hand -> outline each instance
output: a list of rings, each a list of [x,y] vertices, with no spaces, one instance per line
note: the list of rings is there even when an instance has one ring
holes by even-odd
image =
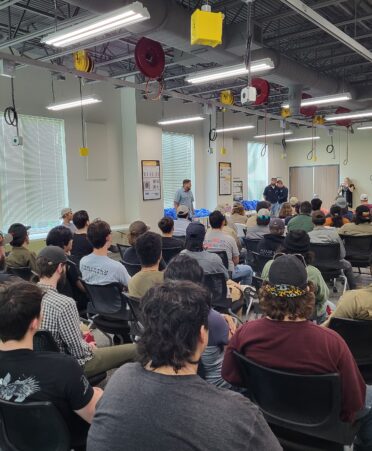
[[[89,346],[91,350],[97,349],[97,347],[96,342],[91,342],[90,341]]]
[[[223,316],[228,325],[229,329],[230,337],[235,333],[237,328],[236,324],[231,316],[227,314],[223,314],[222,316]]]

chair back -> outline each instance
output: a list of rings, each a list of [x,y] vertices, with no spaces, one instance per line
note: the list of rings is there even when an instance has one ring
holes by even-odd
[[[30,267],[13,267],[7,266],[7,272],[12,275],[19,277],[27,281],[29,281],[34,277],[34,273],[32,271]]]
[[[126,305],[126,300],[122,293],[122,288],[120,284],[116,283],[105,285],[95,285],[84,283],[89,298],[93,306],[96,313],[100,315],[107,316],[114,316],[120,312],[125,311]]]
[[[243,240],[245,246],[248,252],[257,252],[257,248],[258,244],[260,241],[260,239],[252,239],[244,237]]]
[[[227,254],[225,250],[209,249],[207,249],[208,251],[209,252],[217,254],[221,259],[223,263],[223,264],[227,270],[229,269],[229,265],[228,258]]]
[[[11,402],[0,399],[0,435],[1,451],[70,451],[71,437],[67,426],[63,418],[55,406],[50,402]]]
[[[116,245],[119,251],[121,259],[124,260],[124,255],[127,249],[131,247],[130,245],[125,245],[117,243],[116,244]]]
[[[123,260],[121,260],[121,262],[125,267],[129,275],[132,277],[139,272],[140,272],[141,268],[141,265],[139,264],[130,263]]]
[[[362,265],[367,266],[371,263],[372,251],[372,235],[360,236],[340,235],[344,243],[346,252],[346,259],[350,261],[354,266]]]
[[[244,238],[246,233],[247,228],[245,224],[237,223],[235,223],[236,228],[237,230],[237,234],[239,238]]]
[[[133,319],[132,324],[131,331],[132,335],[136,336],[140,336],[142,334],[143,330],[143,326],[141,321],[142,315],[140,303],[139,299],[124,295],[131,311],[132,317]]]
[[[172,258],[179,254],[182,250],[184,248],[180,247],[174,247],[172,248],[163,248],[162,251],[162,256],[166,264],[168,264]]]
[[[227,311],[231,306],[231,300],[227,298],[227,288],[225,275],[222,273],[211,273],[204,275],[204,285],[208,290],[211,294],[212,307],[220,311]]]
[[[358,365],[372,364],[372,321],[366,320],[357,320],[332,317],[329,324],[329,328],[337,332],[346,342]]]
[[[261,274],[263,269],[267,262],[272,260],[272,257],[268,257],[260,254],[256,252],[252,252],[253,257],[254,261],[253,266],[252,266],[255,272],[258,272],[256,273]]]
[[[336,269],[340,260],[340,244],[335,242],[336,243],[331,243],[310,243],[310,249],[314,254],[315,257],[314,266],[322,266],[329,267],[335,264]]]
[[[39,352],[60,352],[59,348],[54,339],[52,334],[49,331],[45,330],[41,330],[37,331],[33,338],[33,345],[34,351]]]

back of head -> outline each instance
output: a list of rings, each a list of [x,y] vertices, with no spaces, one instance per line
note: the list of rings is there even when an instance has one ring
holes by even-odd
[[[107,242],[107,239],[112,232],[110,226],[107,222],[100,220],[96,220],[89,225],[87,232],[87,237],[94,249],[100,249],[104,247]]]
[[[312,259],[312,255],[310,252],[310,238],[307,232],[303,230],[292,230],[286,235],[283,246],[283,251],[288,254],[300,254],[304,256],[306,263],[310,263]]]
[[[3,284],[0,288],[0,339],[4,342],[11,340],[19,341],[24,338],[32,321],[40,316],[43,293],[39,287],[29,282],[21,281],[23,282],[9,283]]]
[[[29,227],[27,227],[20,223],[14,223],[9,227],[8,232],[13,238],[10,244],[13,247],[22,247],[25,242],[27,241],[28,235],[28,231]]]
[[[237,205],[234,205],[232,210],[232,214],[235,214],[243,216],[245,215],[245,213],[243,205],[239,204],[235,204]]]
[[[48,246],[50,245],[57,246],[63,249],[65,245],[66,247],[72,239],[73,235],[70,229],[64,226],[57,226],[52,229],[49,232],[46,239],[46,245]]]
[[[267,209],[260,209],[257,213],[256,223],[260,226],[267,226],[270,222],[270,211]]]
[[[139,236],[145,233],[149,230],[149,227],[142,221],[135,221],[130,224],[129,229],[128,241],[131,246],[134,246],[136,241]]]
[[[341,207],[337,205],[333,205],[330,209],[330,213],[332,220],[333,226],[337,228],[338,228],[342,227],[343,223],[342,211]]]
[[[190,251],[194,252],[195,251],[199,251],[203,250],[203,244],[206,232],[204,225],[196,222],[191,222],[188,226],[186,230],[186,239],[185,248]]]
[[[190,212],[188,207],[185,205],[179,205],[176,212],[177,214],[177,218],[181,218],[184,219],[188,218]]]
[[[311,201],[311,207],[312,211],[317,211],[321,209],[322,204],[322,200],[318,198],[313,198]]]
[[[371,223],[371,215],[369,207],[366,205],[361,205],[356,208],[355,215],[355,224]]]
[[[76,212],[75,212],[72,219],[73,223],[78,230],[84,229],[88,224],[89,222],[89,216],[86,210],[80,210]]]
[[[138,344],[138,354],[143,367],[149,363],[151,368],[155,369],[164,366],[171,366],[176,372],[180,370],[188,363],[193,363],[192,358],[198,346],[202,326],[208,330],[209,294],[204,288],[190,282],[180,281],[182,282],[170,282],[151,288],[143,298],[141,302],[144,331]]]
[[[305,201],[301,203],[300,208],[300,213],[303,214],[310,215],[312,210],[311,203],[307,201]]]
[[[210,212],[209,219],[210,225],[212,229],[218,229],[222,228],[225,222],[225,216],[219,211],[216,210],[211,213]]]
[[[271,206],[271,203],[267,201],[258,201],[256,207],[256,212],[257,212],[262,209],[266,209],[270,210]]]
[[[140,262],[142,267],[148,267],[153,266],[158,263],[161,257],[162,245],[162,241],[160,235],[153,232],[146,232],[138,237],[135,244],[135,249]]]
[[[60,264],[65,264],[67,260],[66,254],[61,248],[57,246],[49,245],[40,251],[36,261],[38,272],[40,278],[51,278],[56,272]]]
[[[281,207],[279,213],[279,218],[285,219],[286,218],[290,216],[292,216],[292,208],[290,203],[288,202],[284,202]]]
[[[269,227],[270,233],[273,235],[281,236],[284,234],[285,228],[285,224],[283,220],[279,218],[273,218],[270,220]]]
[[[319,210],[312,212],[312,220],[313,224],[317,226],[321,226],[325,224],[326,220],[325,214],[321,211]]]
[[[167,234],[171,233],[174,227],[174,222],[172,218],[168,217],[164,217],[158,222],[158,226],[162,233]]]
[[[197,260],[184,254],[177,254],[169,263],[164,273],[164,281],[179,281],[181,280],[188,281],[198,284],[202,284],[204,277],[204,272]]]

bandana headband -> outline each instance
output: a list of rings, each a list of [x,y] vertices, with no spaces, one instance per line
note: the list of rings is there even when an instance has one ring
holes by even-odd
[[[272,295],[278,297],[285,298],[293,298],[302,296],[306,294],[306,289],[302,289],[298,287],[292,285],[284,284],[279,284],[277,285],[270,285],[265,287],[265,290]]]

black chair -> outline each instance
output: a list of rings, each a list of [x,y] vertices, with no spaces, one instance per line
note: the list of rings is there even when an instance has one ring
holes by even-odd
[[[139,299],[124,295],[130,308],[132,316],[131,329],[131,337],[133,342],[137,342],[137,337],[141,336],[143,332],[143,326],[141,320],[142,315],[141,312],[140,301]]]
[[[244,382],[244,386],[250,399],[259,406],[282,446],[286,449],[316,449],[329,450],[333,449],[332,444],[351,445],[359,428],[358,422],[353,424],[340,421],[341,403],[341,382],[338,374],[311,375],[303,375],[267,368],[253,362],[244,356],[234,351]]]
[[[126,298],[123,294],[121,284],[115,283],[104,285],[95,285],[84,283],[91,305],[88,304],[88,314],[90,314],[93,322],[96,326],[109,340],[111,344],[115,344],[109,333],[119,338],[120,343],[131,342],[129,333],[130,329],[128,321],[132,321],[132,316],[127,304]]]
[[[253,266],[254,262],[253,252],[257,252],[257,249],[258,243],[262,240],[258,239],[250,239],[244,236],[243,241],[244,245],[247,250],[247,263]]]
[[[357,267],[361,274],[361,268],[370,268],[370,273],[372,276],[372,268],[371,264],[372,254],[372,235],[360,236],[340,235],[344,243],[346,252],[346,259],[351,263],[353,267]]]
[[[180,247],[175,247],[171,248],[162,248],[162,256],[166,264],[168,264],[172,258],[179,254],[182,250],[184,248]]]
[[[333,291],[337,292],[336,281],[337,278],[342,278],[344,281],[344,293],[347,287],[347,279],[343,271],[343,266],[340,260],[340,243],[310,243],[310,251],[314,253],[315,259],[312,264],[319,269],[325,281],[333,281]]]
[[[267,262],[272,260],[272,257],[267,257],[256,252],[252,252],[253,257],[253,261],[252,268],[255,272],[255,274],[259,275],[261,274],[263,269]]]
[[[13,267],[7,266],[6,271],[10,274],[16,276],[25,280],[26,281],[30,281],[34,279],[36,277],[37,279],[37,275],[32,271],[30,267]]]
[[[0,399],[0,447],[1,451],[67,451],[71,450],[71,437],[67,426],[62,416],[55,406],[50,402],[11,402]]]
[[[222,273],[216,273],[212,274],[204,274],[204,286],[211,292],[211,297],[212,307],[221,313],[229,313],[232,306],[232,302],[231,299],[227,298],[227,288],[225,275]]]
[[[332,317],[329,324],[329,328],[337,332],[346,342],[352,354],[367,385],[372,384],[372,349],[371,345],[372,341],[372,321],[366,320],[355,320],[347,318],[340,318]]]
[[[129,275],[132,277],[139,272],[140,272],[141,268],[141,265],[139,264],[130,263],[123,260],[121,260],[121,262],[125,267]]]
[[[119,251],[121,259],[124,260],[124,255],[127,249],[131,247],[130,245],[125,245],[117,243],[116,245]]]
[[[228,258],[226,251],[224,250],[208,249],[208,252],[214,253],[218,255],[221,259],[223,263],[223,264],[227,270],[229,269],[229,265]]]

